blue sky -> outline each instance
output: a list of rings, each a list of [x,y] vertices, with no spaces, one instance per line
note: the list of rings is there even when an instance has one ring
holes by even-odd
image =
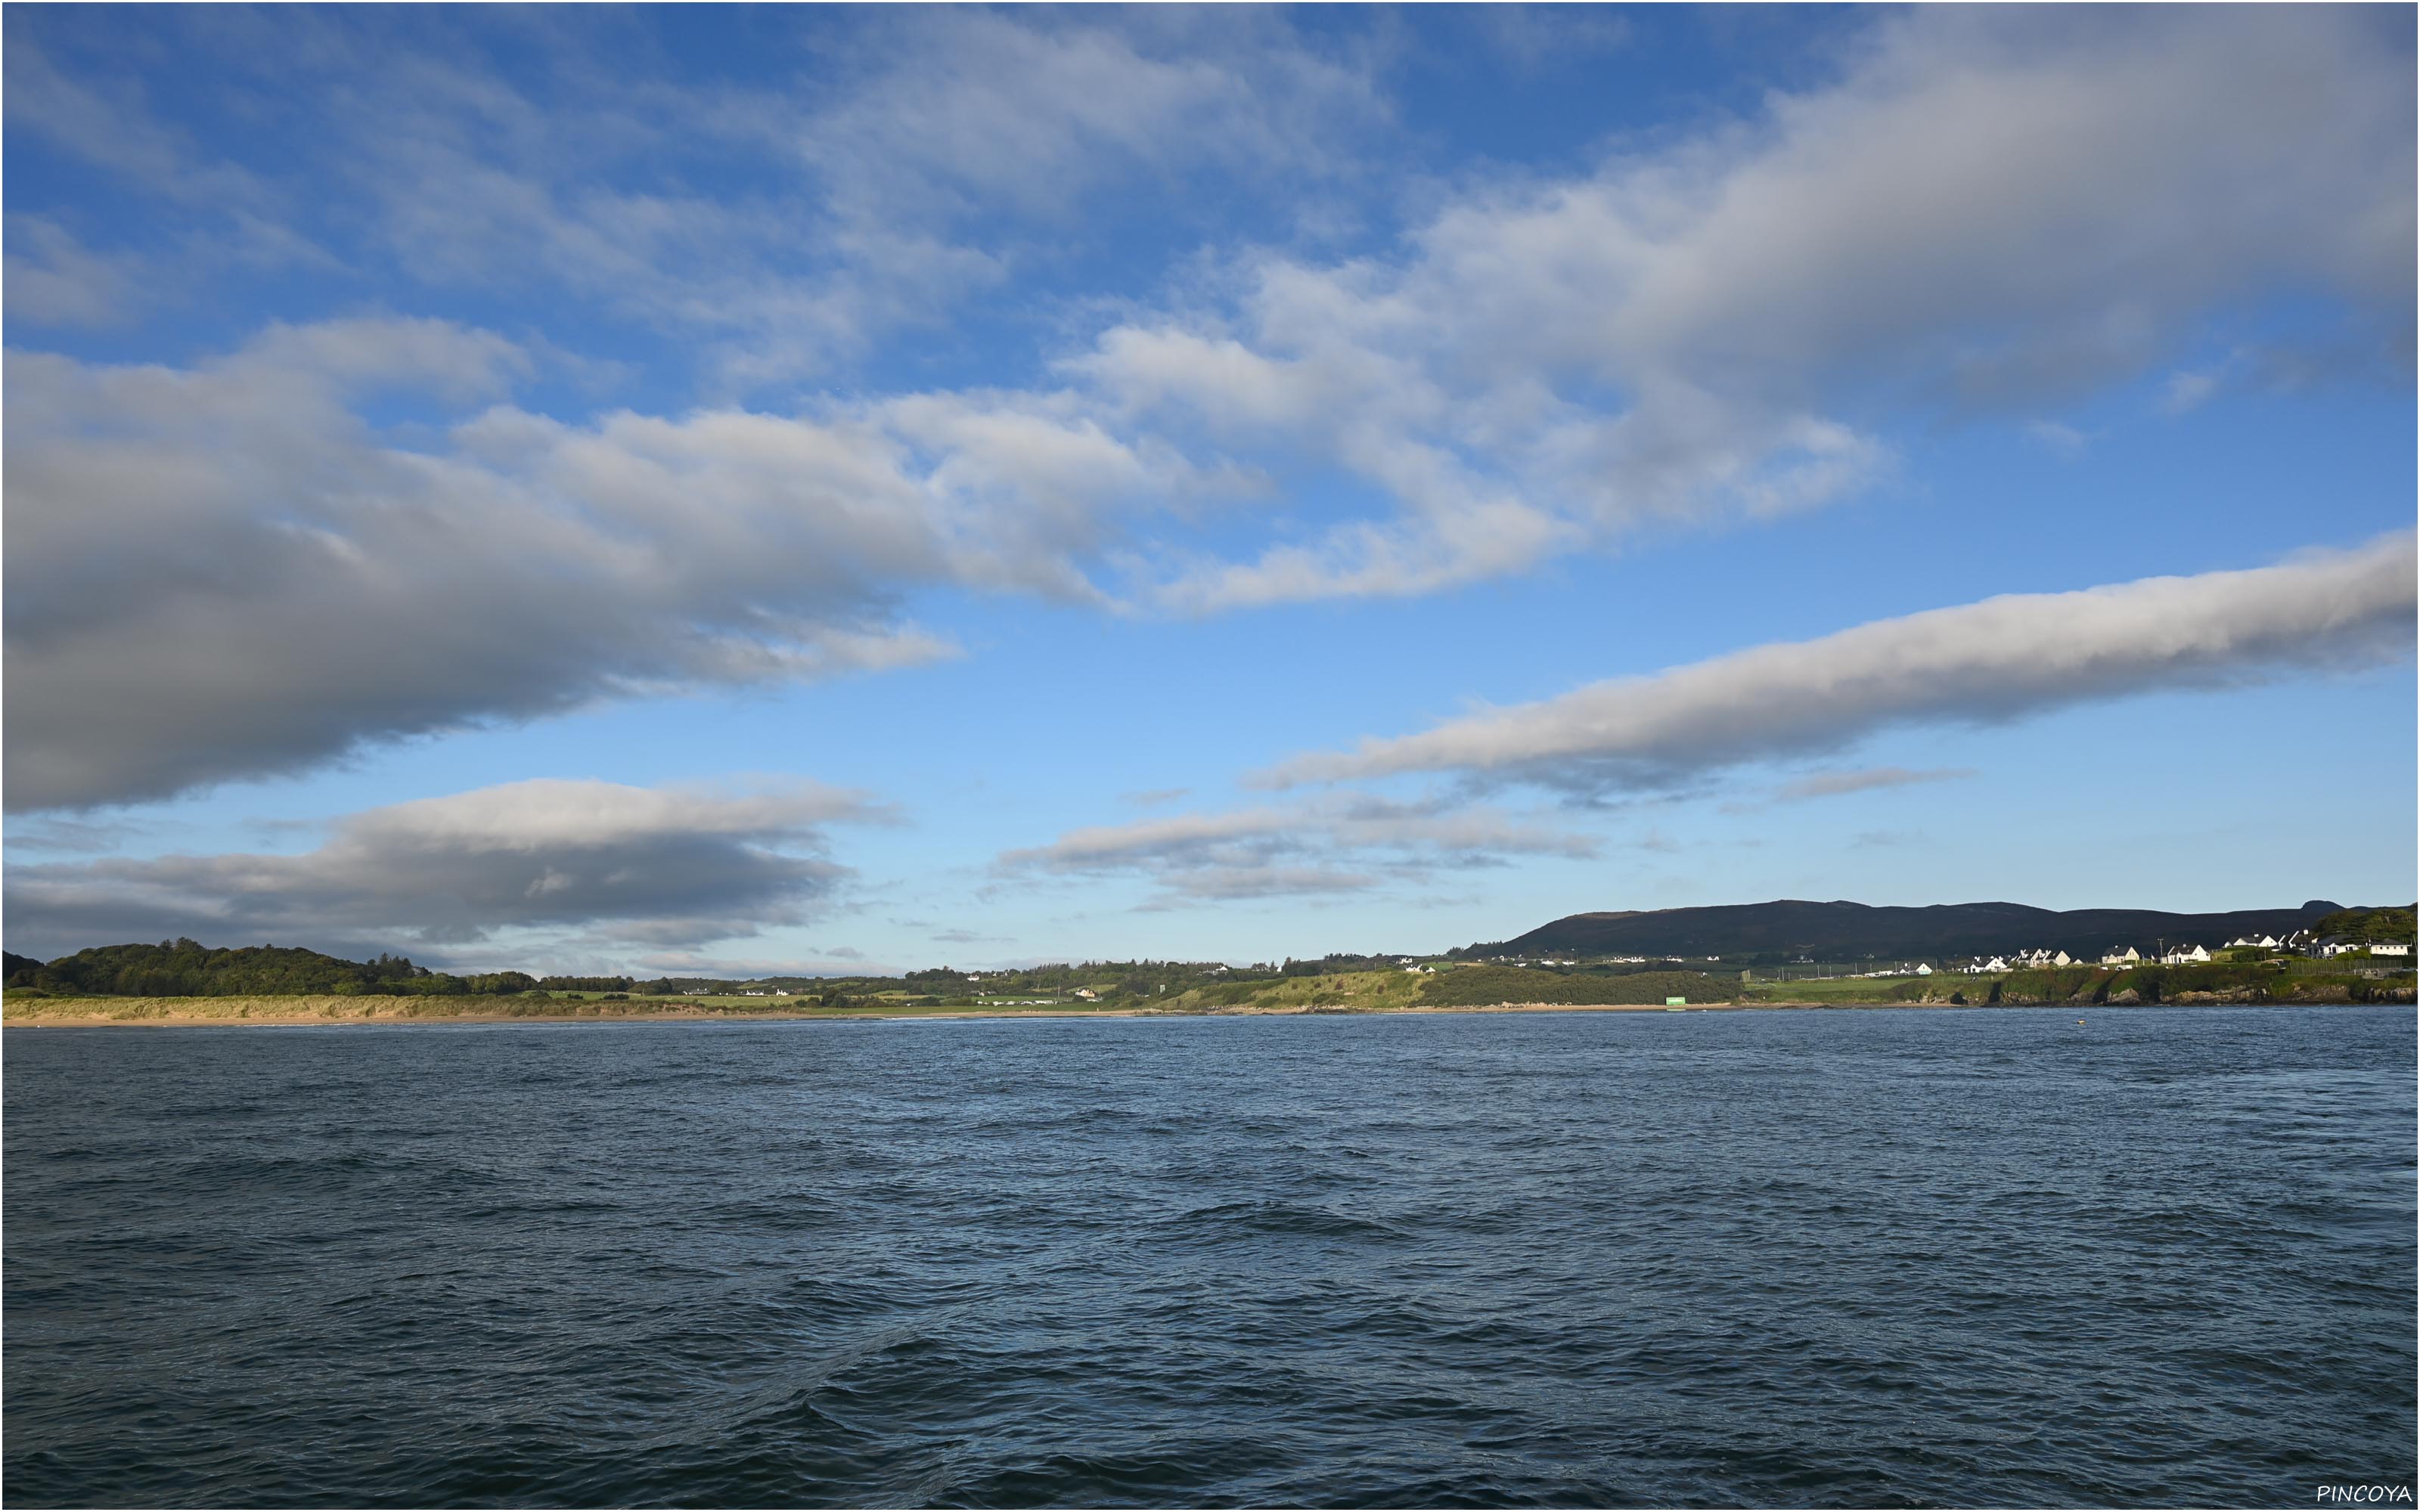
[[[22,954],[175,934],[554,970],[855,970],[1129,955],[1249,960],[1497,939],[1569,912],[1798,897],[2204,909],[2414,895],[2412,13],[2390,8],[1004,9],[15,8],[7,24],[7,939]]]

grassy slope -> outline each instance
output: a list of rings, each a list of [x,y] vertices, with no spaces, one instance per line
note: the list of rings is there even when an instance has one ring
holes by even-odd
[[[1367,1011],[1406,1008],[1417,1005],[1421,985],[1433,979],[1404,971],[1377,971],[1288,978],[1279,980],[1213,985],[1168,995],[1164,999],[1137,1000],[1136,1006],[1184,1011],[1201,1011],[1247,1008],[1272,1010],[1335,1008]]]
[[[1582,1006],[1661,1005],[1671,997],[1684,997],[1693,1004],[1730,1002],[1740,997],[1740,985],[1736,979],[1719,978],[1698,972],[1648,972],[1611,976],[1559,973],[1494,966],[1471,966],[1419,979],[1428,984],[1421,995],[1422,1004],[1436,1006],[1485,1006],[1503,1003],[1551,1003]]]
[[[1693,972],[1641,973],[1623,976],[1574,974],[1496,966],[1461,966],[1429,974],[1396,971],[1344,973],[1214,986],[1171,995],[1163,1003],[1144,999],[1137,1005],[1189,1011],[1246,1009],[1271,1011],[1317,1008],[1369,1011],[1434,1007],[1485,1007],[1512,1004],[1567,1004],[1575,1006],[1659,1006],[1671,996],[1686,996],[1692,1003],[1729,1002],[1738,997],[1738,982]]]

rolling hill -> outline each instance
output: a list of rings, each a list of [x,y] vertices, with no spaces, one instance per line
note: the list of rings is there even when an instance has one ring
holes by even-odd
[[[1870,906],[1854,903],[1782,900],[1763,903],[1578,914],[1556,920],[1510,940],[1474,945],[1458,953],[1466,958],[1630,955],[1647,956],[1850,960],[1875,958],[1953,957],[2038,948],[2088,956],[2131,946],[2148,951],[2162,940],[2213,946],[2245,934],[2284,935],[2339,911],[2336,903],[2316,900],[2292,908],[2192,914],[2130,909],[2052,910],[1997,902],[1922,906]]]

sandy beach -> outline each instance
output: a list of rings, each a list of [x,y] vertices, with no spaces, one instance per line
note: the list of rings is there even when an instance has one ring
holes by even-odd
[[[681,1002],[657,1006],[564,1002],[513,1011],[488,1000],[331,996],[300,998],[54,999],[7,1003],[0,1010],[0,1024],[9,1027],[100,1027],[354,1026],[363,1025],[560,1023],[891,1021],[1091,1018],[1145,1019],[1238,1016],[1341,1016],[1589,1012],[1650,1013],[1820,1008],[1823,1009],[1926,1008],[1963,1011],[1985,1005],[1762,1000],[1695,1003],[1678,1009],[1657,1004],[1591,1005],[1525,1003],[1459,1006],[1420,1005],[1370,1009],[1338,1005],[1241,1006],[1212,1009],[1106,1008],[755,1010]]]

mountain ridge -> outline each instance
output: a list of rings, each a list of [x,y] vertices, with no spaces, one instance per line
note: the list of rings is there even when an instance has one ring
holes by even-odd
[[[1568,915],[1508,940],[1475,944],[1454,953],[1465,959],[1544,955],[1857,959],[1996,954],[2023,949],[2063,949],[2081,957],[2131,947],[2148,953],[2163,942],[2217,947],[2237,936],[2267,934],[2282,937],[2342,909],[2331,901],[2311,900],[2297,907],[2187,914],[2148,909],[2053,910],[2002,901],[1927,905],[1868,905],[1845,900],[1823,902],[1785,899],[1758,903],[1708,905],[1661,910],[1603,911]]]

